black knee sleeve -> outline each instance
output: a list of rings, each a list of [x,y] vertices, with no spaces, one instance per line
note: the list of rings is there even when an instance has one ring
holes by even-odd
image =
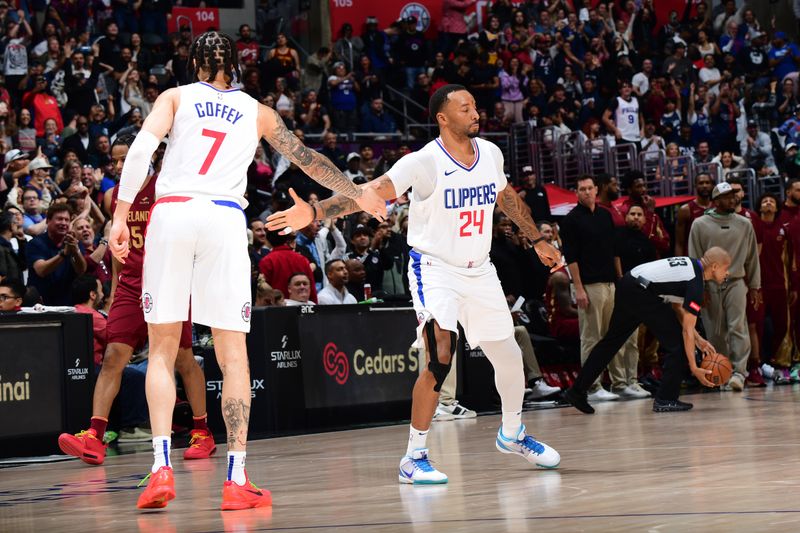
[[[428,341],[429,355],[429,359],[428,370],[433,374],[436,381],[434,391],[439,392],[452,366],[452,358],[455,352],[457,336],[455,332],[450,332],[450,358],[447,364],[441,363],[438,356],[438,350],[433,321],[428,321],[424,327],[424,331]]]

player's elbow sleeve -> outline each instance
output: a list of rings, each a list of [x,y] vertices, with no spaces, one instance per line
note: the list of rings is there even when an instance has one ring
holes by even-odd
[[[142,130],[136,137],[130,148],[126,157],[119,186],[118,199],[132,204],[147,176],[152,156],[158,147],[160,140],[154,135],[148,131]]]

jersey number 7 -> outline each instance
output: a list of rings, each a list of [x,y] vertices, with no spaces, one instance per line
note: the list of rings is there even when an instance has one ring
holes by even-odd
[[[226,133],[207,129],[202,129],[202,136],[214,139],[212,146],[201,167],[199,173],[201,175],[205,175],[208,171],[215,158],[218,153],[222,143],[226,137]]]

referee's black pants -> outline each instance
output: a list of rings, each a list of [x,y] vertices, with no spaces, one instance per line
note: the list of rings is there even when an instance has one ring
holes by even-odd
[[[665,353],[661,385],[655,397],[664,400],[677,400],[681,383],[688,370],[688,363],[685,353],[681,326],[671,305],[654,293],[643,287],[628,273],[617,284],[615,293],[614,308],[607,333],[593,348],[573,386],[575,390],[585,393],[605,369],[619,350],[640,324],[645,324],[656,337]]]

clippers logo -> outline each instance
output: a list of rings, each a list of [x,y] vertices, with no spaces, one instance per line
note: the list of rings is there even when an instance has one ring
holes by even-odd
[[[337,346],[333,343],[328,343],[325,347],[323,353],[323,360],[324,368],[327,374],[334,378],[339,385],[345,384],[349,377],[350,364],[347,356],[342,352],[338,350]]]
[[[145,313],[150,313],[153,307],[153,300],[152,296],[148,293],[144,293],[142,297],[142,307]]]
[[[243,305],[241,312],[241,316],[245,322],[249,322],[251,317],[251,306],[250,302],[248,302]]]
[[[400,18],[404,18],[412,16],[417,19],[417,23],[416,27],[417,31],[424,33],[430,25],[431,19],[430,13],[425,5],[415,2],[405,4],[400,13]]]

